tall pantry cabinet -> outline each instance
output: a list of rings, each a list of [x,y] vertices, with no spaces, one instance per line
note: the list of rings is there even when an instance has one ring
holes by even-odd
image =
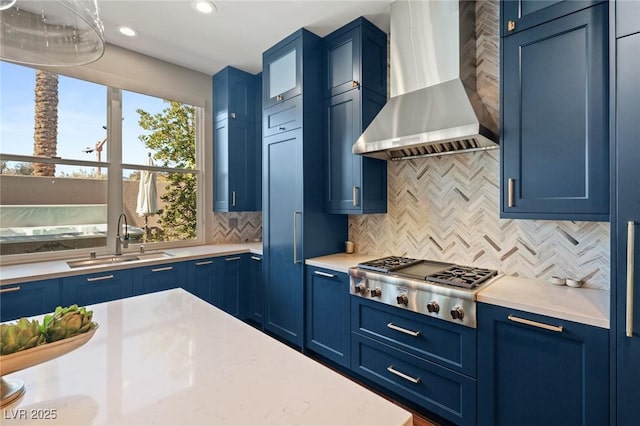
[[[265,302],[264,329],[298,348],[303,346],[303,311],[304,259],[341,251],[347,236],[347,216],[325,214],[324,189],[325,152],[322,135],[322,101],[323,61],[321,38],[302,28],[263,53],[263,204],[264,296]]]
[[[617,361],[615,365],[616,385],[612,400],[612,410],[617,417],[612,419],[612,424],[627,425],[640,425],[640,411],[637,406],[640,399],[640,306],[640,228],[640,175],[638,168],[640,161],[640,78],[638,72],[640,68],[640,2],[618,1],[610,5],[615,27],[615,54],[612,58],[612,76],[616,76],[612,92],[612,137],[615,162],[612,166],[616,201],[612,205],[612,303],[612,328],[615,332]]]

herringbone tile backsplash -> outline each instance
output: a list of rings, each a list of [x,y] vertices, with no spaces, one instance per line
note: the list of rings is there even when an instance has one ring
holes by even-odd
[[[230,243],[251,242],[257,239],[262,240],[262,216],[261,212],[233,212],[231,213],[214,213],[213,226],[213,242],[219,244]]]
[[[444,261],[496,269],[507,274],[548,280],[552,275],[584,279],[588,287],[609,289],[609,224],[594,222],[567,222],[499,219],[499,150],[465,153],[439,157],[400,161],[388,163],[388,214],[349,216],[349,238],[356,243],[356,252],[370,254],[390,254]]]

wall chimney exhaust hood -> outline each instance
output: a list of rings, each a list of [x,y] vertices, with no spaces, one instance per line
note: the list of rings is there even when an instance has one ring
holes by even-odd
[[[391,5],[390,48],[391,75],[390,80],[391,98],[353,146],[353,153],[388,160],[395,160],[498,148],[497,124],[493,120],[476,92],[476,78],[475,1],[446,0],[418,1],[398,0]]]

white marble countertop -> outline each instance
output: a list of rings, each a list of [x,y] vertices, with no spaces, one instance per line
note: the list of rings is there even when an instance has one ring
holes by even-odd
[[[3,409],[3,425],[187,425],[350,425],[411,426],[413,417],[410,413],[313,360],[182,290],[176,289],[91,306],[95,320],[100,326],[93,338],[85,345],[57,359],[5,376],[9,379],[22,379],[27,392],[18,402]],[[56,419],[38,420],[33,414],[48,412],[56,411]],[[26,419],[10,419],[23,409]]]
[[[165,249],[161,250],[172,256],[167,257],[103,265],[74,268],[70,268],[67,263],[69,259],[8,265],[0,266],[0,286],[23,282],[56,278],[112,270],[126,269],[150,265],[183,261],[210,256],[221,256],[242,253],[249,253],[262,254],[262,242],[253,243],[221,244],[204,245]],[[123,251],[123,254],[137,254],[135,250]]]
[[[359,263],[383,257],[385,255],[368,255],[356,253],[353,254],[341,253],[329,255],[314,258],[306,259],[304,264],[319,267],[329,269],[339,272],[348,273],[348,269],[355,266]]]
[[[477,294],[477,301],[547,316],[576,322],[608,329],[610,327],[609,320],[610,293],[605,290],[552,285],[546,281],[509,276],[503,276],[498,278]]]

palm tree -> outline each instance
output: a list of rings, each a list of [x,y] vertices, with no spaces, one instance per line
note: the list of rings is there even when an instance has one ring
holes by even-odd
[[[35,118],[34,141],[34,156],[51,157],[56,156],[57,150],[58,101],[58,75],[40,70],[36,70],[35,93]],[[55,176],[55,164],[34,163],[34,175],[39,176]]]

